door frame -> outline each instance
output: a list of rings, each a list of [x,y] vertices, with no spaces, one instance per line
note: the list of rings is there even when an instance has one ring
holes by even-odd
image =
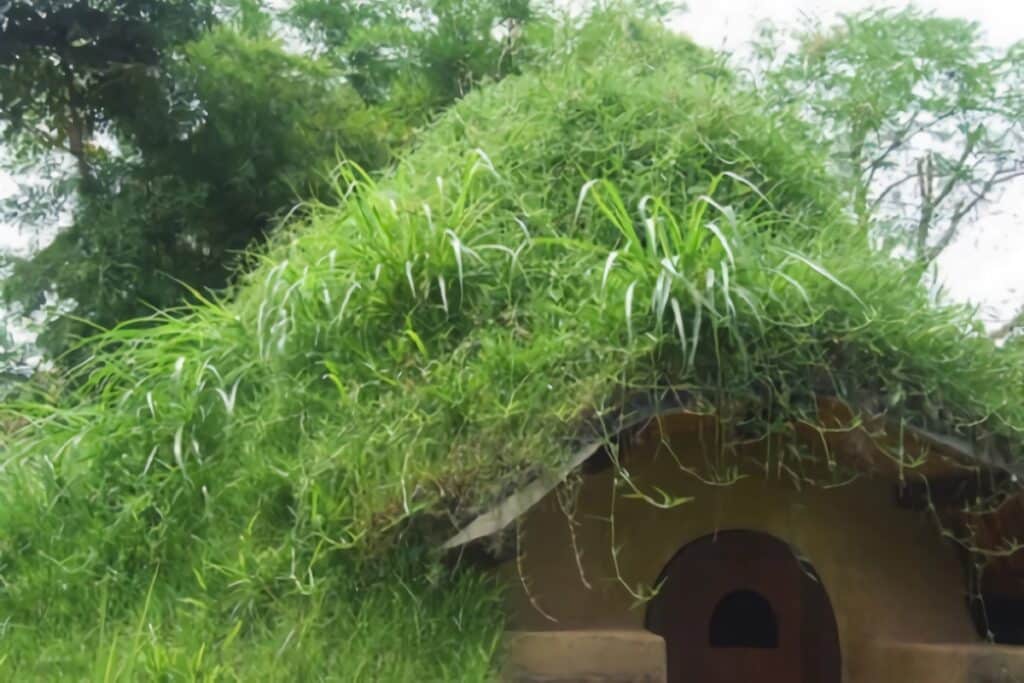
[[[799,653],[800,662],[792,661],[790,668],[799,671],[800,683],[842,683],[842,666],[838,627],[831,601],[821,580],[814,568],[793,546],[768,533],[745,529],[728,529],[705,535],[683,545],[663,567],[655,585],[659,592],[648,602],[644,627],[665,639],[669,683],[689,681],[678,654],[687,649],[693,654],[695,638],[703,638],[704,648],[711,649],[707,634],[695,633],[690,621],[684,637],[676,627],[696,615],[674,616],[681,607],[669,603],[686,595],[703,618],[710,618],[713,608],[724,595],[737,590],[753,590],[761,594],[773,592],[789,605],[772,605],[776,612],[782,610],[785,621],[779,628],[792,627],[794,622],[799,622],[798,633],[779,634]],[[738,563],[744,554],[756,561],[761,556],[769,556],[772,577]],[[724,566],[722,571],[713,571],[716,561]],[[693,581],[699,582],[700,591],[692,586]],[[678,642],[685,637],[685,644]]]

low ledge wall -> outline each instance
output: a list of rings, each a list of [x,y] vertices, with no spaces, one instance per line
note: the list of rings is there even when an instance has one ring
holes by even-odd
[[[506,662],[502,678],[507,683],[664,683],[666,679],[664,641],[658,635],[638,630],[564,630],[566,631],[511,632],[506,635],[505,646]],[[844,680],[880,683],[1024,683],[1024,646],[1001,646],[982,643],[924,643],[876,641],[860,651],[859,661],[846,661]]]
[[[645,631],[629,630],[569,630],[536,632],[510,632],[505,639],[506,663],[502,679],[509,683],[663,683],[666,679],[664,642],[661,637]]]
[[[1024,646],[1002,646],[983,643],[928,643],[877,642],[872,646],[870,658],[879,672],[885,671],[885,680],[913,683],[1024,683]]]

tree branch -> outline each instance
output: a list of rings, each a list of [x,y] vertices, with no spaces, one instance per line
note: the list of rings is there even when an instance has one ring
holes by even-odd
[[[959,173],[976,145],[977,138],[969,135],[960,156],[938,194],[934,194],[934,169],[931,155],[927,155],[927,179],[921,181],[922,197],[922,206],[917,231],[917,249],[918,259],[926,263],[932,262],[945,247],[951,242],[957,231],[964,214],[957,216],[962,206],[955,209],[950,224],[938,241],[937,248],[927,249],[928,235],[932,228],[936,208],[947,199],[957,185]],[[919,162],[919,174],[922,166]],[[971,205],[977,205],[977,199]],[[982,191],[983,196],[988,191]]]
[[[969,202],[961,200],[951,214],[949,225],[935,245],[929,250],[924,260],[927,264],[933,262],[956,236],[961,221],[974,210],[982,201],[986,200],[994,188],[1017,177],[1024,176],[1024,169],[1009,172],[997,168],[983,184],[981,189],[976,191],[972,188],[968,188],[974,198]]]
[[[915,249],[918,259],[922,258],[926,249],[928,233],[930,229],[935,205],[932,199],[934,178],[931,153],[918,160],[916,166],[916,171],[921,199],[921,205],[918,223],[916,230]]]
[[[877,211],[882,202],[889,193],[911,180],[917,178],[917,173],[913,172],[894,182],[889,185],[880,192],[872,202],[870,210],[873,213]]]
[[[894,139],[889,146],[869,163],[864,172],[868,174],[865,182],[870,185],[876,172],[885,162],[888,157],[901,146],[918,135],[926,131],[957,113],[957,109],[952,109],[913,129],[913,125],[916,121],[920,111],[914,113],[905,126],[896,134]]]
[[[1013,317],[998,328],[990,333],[989,337],[994,340],[1000,340],[1004,339],[1008,336],[1018,327],[1024,325],[1024,307],[1022,307]]]

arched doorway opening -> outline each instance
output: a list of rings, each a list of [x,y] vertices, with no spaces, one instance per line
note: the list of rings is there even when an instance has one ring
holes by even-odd
[[[658,580],[659,590],[647,608],[646,627],[666,640],[668,683],[721,683],[743,681],[766,683],[841,683],[841,667],[838,629],[828,596],[813,568],[799,560],[790,546],[766,533],[736,530],[705,536],[685,546],[669,561]]]

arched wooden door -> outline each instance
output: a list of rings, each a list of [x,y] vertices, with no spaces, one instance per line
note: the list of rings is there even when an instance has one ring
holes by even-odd
[[[838,634],[835,619],[826,592],[811,568],[801,563],[787,544],[767,534],[745,531],[724,531],[689,543],[667,564],[659,580],[660,590],[648,606],[647,628],[666,639],[668,683],[840,683],[841,673]]]

